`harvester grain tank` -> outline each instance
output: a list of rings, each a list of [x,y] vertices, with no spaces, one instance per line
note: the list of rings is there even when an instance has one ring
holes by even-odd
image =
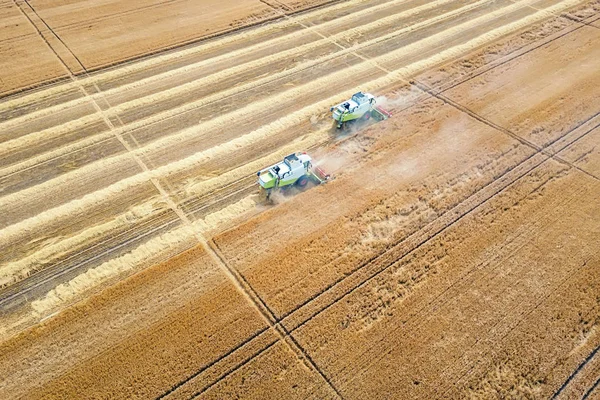
[[[298,152],[285,157],[282,162],[276,164],[262,170],[257,173],[259,186],[264,197],[268,198],[273,191],[279,189],[287,189],[294,186],[303,188],[311,181],[320,184],[325,183],[331,179],[330,175],[326,173],[319,167],[313,166],[311,157],[304,152]]]
[[[357,92],[348,100],[330,108],[332,112],[332,117],[336,122],[337,129],[341,129],[345,124],[361,120],[365,121],[372,118],[380,121],[390,118],[391,114],[380,106],[376,105],[376,98],[371,94],[369,93]]]

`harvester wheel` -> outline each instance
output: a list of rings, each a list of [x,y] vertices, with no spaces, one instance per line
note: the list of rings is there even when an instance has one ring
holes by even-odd
[[[305,187],[307,185],[308,181],[308,177],[306,176],[302,176],[297,180],[296,185],[300,187]]]

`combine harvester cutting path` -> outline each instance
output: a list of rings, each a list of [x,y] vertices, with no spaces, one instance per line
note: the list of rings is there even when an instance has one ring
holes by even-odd
[[[357,92],[348,100],[330,108],[333,113],[331,117],[336,121],[338,130],[339,129],[343,128],[346,124],[358,121],[367,121],[372,118],[378,121],[386,120],[392,116],[388,111],[377,105],[375,97],[369,93]]]
[[[320,168],[312,165],[312,158],[304,152],[298,152],[285,157],[283,161],[258,172],[258,183],[261,189],[261,197],[268,199],[274,190],[287,190],[295,186],[303,188],[311,181],[317,184],[322,184],[329,181],[333,178]]]

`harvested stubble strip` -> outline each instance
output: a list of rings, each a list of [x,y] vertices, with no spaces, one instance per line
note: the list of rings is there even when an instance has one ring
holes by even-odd
[[[347,68],[335,75],[322,77],[295,88],[290,89],[280,94],[255,103],[236,111],[230,118],[235,119],[244,118],[255,114],[258,110],[287,101],[291,101],[302,97],[303,93],[313,91],[320,87],[334,85],[332,79],[344,80],[347,75],[355,76],[370,70],[377,69],[373,64],[392,63],[401,59],[407,55],[420,52],[425,47],[442,43],[446,38],[474,25],[483,25],[503,15],[525,7],[537,0],[527,0],[484,15],[418,41],[408,46]],[[367,91],[381,87],[389,86],[400,81],[406,80],[415,73],[466,53],[526,26],[546,18],[548,12],[558,12],[577,4],[581,0],[567,0],[546,10],[538,12],[484,34],[465,43],[443,51],[424,60],[419,61],[391,72],[380,78],[365,83],[361,86]],[[230,119],[218,118],[200,126],[187,129],[179,133],[152,143],[138,150],[142,154],[148,154],[169,145],[191,137],[196,137],[201,129],[219,128],[225,124],[231,123]],[[314,114],[343,98],[347,98],[354,89],[350,89],[312,105],[279,120],[289,120],[293,126],[298,120]]]
[[[79,215],[72,210],[81,210],[81,214],[91,206],[99,206],[98,201],[109,204],[114,194],[131,191],[147,182],[143,174],[118,183],[100,191],[93,193],[55,208],[37,216],[32,217],[2,230],[3,235],[0,241],[0,245],[6,246],[28,236],[35,231],[43,231],[46,226],[58,220],[64,220]],[[244,166],[233,170],[222,175],[194,185],[190,190],[190,195],[201,195],[242,177],[252,174],[262,166],[273,163],[285,155],[293,152],[300,148],[308,148],[326,140],[328,136],[328,130],[322,130],[292,143],[269,155]]]
[[[61,284],[46,294],[43,298],[34,301],[30,304],[34,312],[24,319],[20,320],[19,324],[35,324],[42,318],[61,310],[76,301],[98,291],[103,284],[113,282],[118,278],[123,278],[134,272],[158,263],[197,245],[196,232],[208,233],[223,227],[255,208],[256,202],[255,196],[251,195],[218,211],[207,215],[202,219],[193,222],[192,226],[179,227],[151,239],[125,254],[105,262],[98,266],[88,270],[67,282]],[[39,260],[40,253],[55,253],[58,246],[64,250],[71,242],[81,239],[75,237],[66,240],[32,255],[33,260]],[[151,204],[145,204],[137,207],[141,209],[154,206]],[[115,221],[111,221],[107,225],[113,225]],[[93,235],[98,234],[93,228]]]
[[[105,223],[86,229],[82,232],[54,243],[22,259],[0,265],[0,285],[5,285],[25,278],[32,269],[39,267],[40,263],[59,258],[73,249],[103,237],[128,225],[157,211],[157,205],[160,199],[155,198],[143,203]],[[140,246],[126,255],[105,263],[98,267],[85,273],[85,275],[101,275],[103,281],[132,268],[139,264],[144,257],[155,257],[167,251],[176,244],[193,238],[193,232],[178,227],[175,231],[171,231]],[[206,216],[202,219],[193,223],[194,229],[201,232],[207,232],[217,229],[221,226],[228,223],[254,208],[256,204],[255,196],[251,195]],[[61,289],[63,293],[67,293],[71,282]],[[93,278],[84,289],[96,285]],[[76,287],[82,278],[78,277],[72,281]],[[57,299],[57,297],[50,293],[51,298]],[[74,293],[78,294],[79,290]]]
[[[193,228],[187,226],[183,226],[151,239],[125,254],[86,271],[74,278],[57,286],[40,299],[33,301],[31,307],[38,315],[43,315],[66,305],[79,298],[98,286],[114,278],[144,266],[149,266],[155,264],[157,260],[165,259],[164,254],[176,254],[188,249],[196,244]]]
[[[424,69],[443,62],[476,48],[523,27],[545,18],[544,13],[540,12],[482,35],[465,43],[446,50],[436,55],[391,72],[380,78],[367,82],[362,85],[367,91],[380,87],[384,87],[408,79],[412,75]],[[138,150],[139,154],[146,155],[187,139],[195,137],[204,129],[217,129],[232,122],[232,120],[250,116],[274,103],[278,104],[287,101],[293,101],[307,92],[314,91],[325,84],[332,85],[331,80],[336,76],[326,76],[280,94],[252,104],[237,111],[228,118],[222,117],[196,127],[191,128],[152,143]],[[513,10],[525,7],[525,3],[519,3],[480,17],[419,41],[411,45],[365,62],[346,68],[343,74],[335,74],[344,78],[347,74],[355,76],[370,70],[378,69],[370,63],[387,63],[396,61],[413,52],[417,52],[424,46],[441,43],[447,36],[458,32],[474,24],[483,24]],[[316,113],[338,100],[349,96],[353,90],[347,90],[336,95],[295,112],[272,123],[268,130],[272,129],[278,125],[283,129],[296,125],[298,121]],[[571,0],[562,3],[555,9],[563,9],[579,2],[575,0]],[[251,135],[259,137],[261,128],[252,133],[244,136],[248,139]],[[247,141],[243,137],[234,140]]]

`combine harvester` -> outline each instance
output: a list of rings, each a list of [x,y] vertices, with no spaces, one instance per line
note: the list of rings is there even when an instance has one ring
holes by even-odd
[[[293,187],[304,188],[311,181],[317,184],[324,184],[333,178],[320,168],[312,165],[312,158],[304,151],[286,156],[283,161],[262,170],[257,173],[262,198],[269,199],[271,194],[275,190],[287,190]],[[361,120],[367,121],[372,118],[378,121],[386,120],[393,115],[376,104],[375,98],[372,94],[359,92],[353,95],[351,99],[330,108],[333,113],[333,118],[337,123],[337,128],[342,129],[346,124]]]
[[[312,158],[304,152],[288,155],[279,163],[264,169],[258,172],[258,183],[261,189],[261,197],[268,199],[274,190],[287,190],[295,186],[296,187],[304,188],[311,181],[317,184],[325,183],[331,180],[331,176],[323,171],[320,167],[316,167],[312,165]]]
[[[338,129],[342,129],[345,125],[359,121],[367,121],[372,118],[378,121],[386,120],[393,115],[381,107],[376,105],[376,99],[372,94],[359,92],[353,95],[351,99],[330,108],[333,113],[331,117],[336,121]]]

